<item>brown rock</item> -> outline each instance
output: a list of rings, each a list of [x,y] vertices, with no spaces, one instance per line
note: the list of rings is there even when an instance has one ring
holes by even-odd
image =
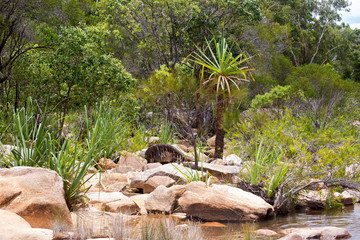
[[[290,228],[280,231],[280,233],[287,235],[289,235],[282,238],[281,237],[282,240],[287,239],[294,239],[292,238],[285,238],[288,237],[292,237],[292,235],[298,235],[302,237],[302,239],[346,239],[351,237],[350,233],[345,229],[344,228],[332,227],[317,227],[315,228]]]
[[[12,212],[4,210],[0,210],[0,231],[2,240],[15,240],[13,239],[20,240],[52,240],[53,236],[52,230],[47,229],[35,228],[31,228],[30,224],[18,215]]]
[[[134,214],[138,210],[137,206],[130,198],[119,192],[90,192],[92,193],[87,193],[86,195],[89,199],[89,204],[97,209],[102,211],[117,212],[129,214]]]
[[[277,236],[278,234],[274,231],[267,229],[257,229],[259,230],[255,230],[255,234],[259,235],[270,236]]]
[[[66,228],[72,228],[71,216],[66,204],[64,196],[63,179],[54,171],[42,168],[20,167],[15,167],[8,169],[0,169],[0,209],[7,210],[16,213],[27,221],[33,227],[52,229],[54,223],[63,225]]]
[[[215,160],[211,162],[211,164],[222,165],[223,166],[227,165],[226,162],[225,162],[221,159],[215,159]]]
[[[126,175],[125,174],[117,173],[104,173],[101,179],[102,186],[106,192],[119,192],[129,185],[128,179]]]
[[[197,170],[201,170],[202,167],[203,173],[208,172],[213,176],[217,178],[221,181],[222,180],[229,182],[232,182],[234,176],[238,176],[241,170],[241,168],[237,166],[226,166],[209,163],[201,163],[203,164],[199,164]],[[189,164],[192,169],[195,169],[195,163],[191,163]]]
[[[159,185],[154,191],[150,193],[149,197],[145,200],[146,208],[149,211],[158,212],[169,213],[174,210],[173,209],[175,205],[176,201],[174,192],[170,189],[162,185]]]
[[[137,195],[130,197],[132,199],[139,209],[140,214],[143,215],[147,215],[146,203],[145,202],[149,196],[149,194],[139,194],[141,195]]]
[[[178,202],[184,212],[186,212],[188,216],[196,217],[208,221],[237,221],[258,220],[273,215],[274,208],[259,197],[255,195],[237,188],[224,185],[216,185],[208,186],[201,182],[192,182],[186,186],[186,192],[179,198]]]
[[[217,222],[207,222],[202,224],[199,226],[206,227],[211,227],[222,228],[226,228],[227,226],[221,223]]]
[[[170,187],[175,184],[175,181],[171,178],[167,176],[155,176],[150,178],[145,182],[143,190],[144,193],[150,193],[155,190],[158,186],[163,185],[166,187]]]
[[[99,167],[103,170],[103,171],[112,169],[116,167],[117,166],[115,162],[114,162],[110,159],[100,158],[98,162]]]
[[[153,163],[148,163],[146,167],[147,171],[149,169],[153,169],[159,167],[163,166],[162,165],[161,163],[157,162]]]
[[[147,161],[147,160],[135,154],[124,151],[123,151],[119,160],[118,165],[119,166],[123,166],[130,167],[134,170],[137,171],[144,171],[146,167]]]
[[[215,147],[215,143],[216,135],[214,135],[214,136],[208,139],[207,142],[208,146],[213,147]]]

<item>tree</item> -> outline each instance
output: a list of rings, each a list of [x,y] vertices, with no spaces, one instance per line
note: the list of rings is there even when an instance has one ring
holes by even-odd
[[[232,85],[238,90],[240,90],[239,84],[250,81],[247,78],[247,73],[254,69],[248,69],[249,58],[244,54],[240,54],[234,57],[224,37],[221,37],[217,42],[215,38],[213,39],[214,45],[214,51],[211,45],[211,42],[207,42],[207,47],[208,53],[198,48],[198,52],[194,52],[192,60],[193,62],[202,66],[202,86],[207,87],[208,93],[216,95],[217,116],[216,121],[215,158],[221,158],[223,153],[225,132],[222,125],[223,123],[223,111],[230,102],[230,98],[225,98],[227,94],[230,97],[232,93]],[[210,76],[204,79],[205,68],[208,75]]]
[[[121,47],[119,51],[119,57],[126,60],[129,64],[129,71],[138,75],[144,78],[144,72],[147,76],[162,65],[172,69],[194,50],[194,44],[201,46],[205,45],[204,38],[210,38],[212,33],[227,32],[232,32],[241,28],[243,21],[258,20],[260,17],[260,11],[256,0],[198,0],[194,1],[182,0],[160,0],[156,1],[146,0],[135,0],[131,1],[117,0],[106,0],[102,2],[101,11],[102,15],[110,24],[122,38]]]
[[[34,52],[31,57],[31,63],[28,70],[34,84],[41,85],[45,90],[42,94],[34,92],[34,95],[40,98],[45,98],[42,102],[57,107],[59,115],[59,129],[61,130],[64,124],[66,114],[71,106],[81,105],[85,104],[89,105],[106,97],[114,99],[121,96],[118,94],[128,91],[131,87],[134,80],[126,71],[119,60],[115,58],[106,50],[107,44],[104,39],[109,35],[109,32],[104,24],[100,24],[96,26],[63,27],[53,43],[55,49]]]

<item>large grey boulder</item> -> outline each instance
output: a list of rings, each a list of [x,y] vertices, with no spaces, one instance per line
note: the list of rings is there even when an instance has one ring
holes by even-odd
[[[72,228],[71,216],[64,197],[63,180],[56,172],[48,169],[27,167],[16,167],[8,169],[0,169],[0,209],[1,209],[13,212],[25,219],[32,227],[39,228],[45,228],[52,229],[54,224],[61,224],[65,228]]]
[[[223,185],[216,185],[208,186],[201,182],[193,182],[185,186],[186,190],[178,200],[178,202],[184,212],[189,216],[195,217],[207,221],[238,221],[259,220],[273,215],[274,210],[272,206],[264,201],[263,199],[253,194],[234,187]]]

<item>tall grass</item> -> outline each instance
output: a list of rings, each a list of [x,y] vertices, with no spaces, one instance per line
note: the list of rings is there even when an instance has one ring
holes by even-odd
[[[84,187],[85,182],[83,180],[89,169],[95,164],[95,160],[98,156],[96,146],[92,146],[87,150],[78,142],[68,139],[62,142],[57,136],[56,132],[48,127],[46,116],[40,110],[34,111],[33,105],[29,107],[13,110],[13,123],[11,127],[11,135],[13,148],[11,157],[5,159],[5,163],[7,167],[20,166],[41,167],[50,169],[56,171],[63,179],[65,195],[65,199],[70,210],[82,201],[86,189]]]
[[[166,121],[163,125],[162,123],[159,134],[159,139],[160,143],[165,144],[173,144],[176,142],[175,137],[176,134],[175,129],[171,123],[171,122]]]
[[[117,150],[122,150],[125,146],[128,138],[129,132],[129,123],[122,113],[121,109],[116,110],[110,106],[105,104],[106,103],[102,103],[93,110],[92,114],[88,114],[87,108],[85,106],[85,115],[86,137],[86,142],[88,149],[95,148],[94,152],[101,153],[102,157],[108,158]]]

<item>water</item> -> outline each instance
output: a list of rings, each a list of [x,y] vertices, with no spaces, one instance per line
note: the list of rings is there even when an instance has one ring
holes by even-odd
[[[261,222],[255,223],[252,227],[255,229],[269,229],[278,232],[281,230],[288,228],[322,227],[329,226],[339,227],[344,228],[348,230],[352,236],[352,239],[360,239],[360,204],[356,204],[353,206],[349,206],[343,211],[336,210],[328,211],[301,211],[295,212],[286,216],[281,216],[276,218]],[[227,223],[227,229],[206,229],[207,235],[212,235],[215,237],[221,237],[225,231],[229,233],[234,234],[242,231],[243,225],[236,223]]]

